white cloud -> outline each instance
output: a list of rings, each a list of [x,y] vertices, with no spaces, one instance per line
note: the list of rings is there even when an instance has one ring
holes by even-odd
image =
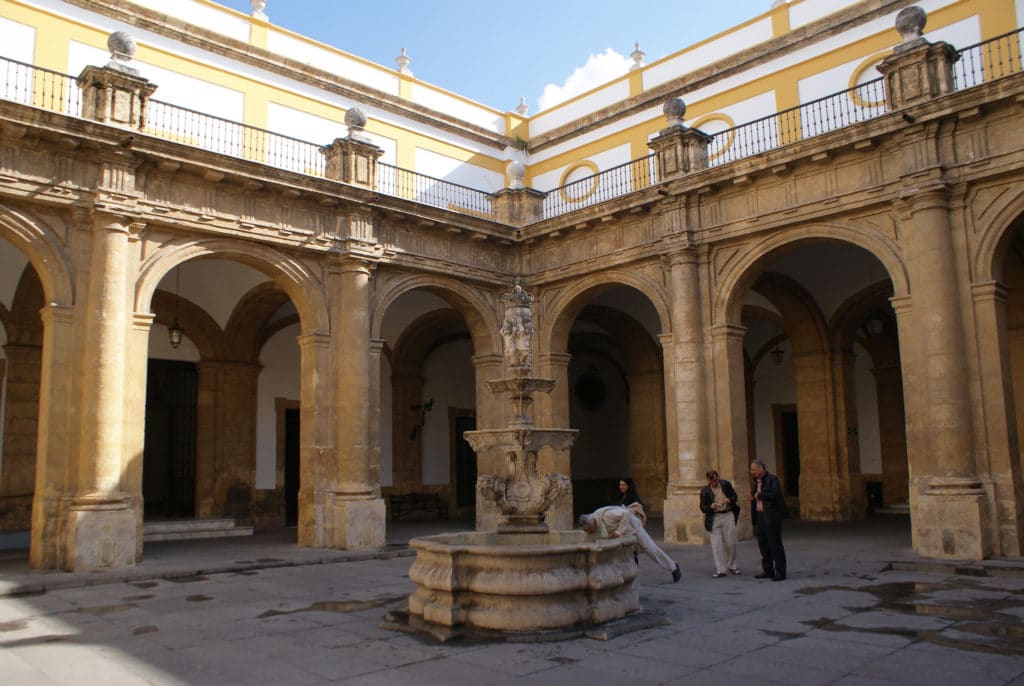
[[[554,84],[547,84],[538,100],[539,109],[544,110],[605,83],[626,73],[632,61],[625,56],[618,53],[611,48],[607,48],[603,53],[590,55],[584,65],[575,69],[562,85]]]

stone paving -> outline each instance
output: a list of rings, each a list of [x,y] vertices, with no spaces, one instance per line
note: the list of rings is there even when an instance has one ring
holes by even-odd
[[[0,626],[0,684],[417,684],[560,684],[630,682],[640,684],[729,684],[755,680],[760,684],[1024,684],[1024,559],[1000,560],[971,566],[922,561],[911,553],[905,519],[844,525],[792,523],[785,530],[790,579],[777,583],[753,578],[759,559],[754,541],[740,542],[741,575],[713,580],[710,548],[666,546],[685,574],[678,585],[648,559],[641,557],[641,596],[644,610],[663,614],[672,623],[599,640],[588,638],[541,642],[433,641],[381,627],[389,610],[400,609],[412,588],[406,574],[413,559],[400,537],[423,533],[413,525],[389,531],[388,549],[361,553],[301,550],[283,539],[257,537],[229,543],[190,542],[147,546],[147,560],[134,569],[89,576],[30,571],[17,554],[0,554]]]

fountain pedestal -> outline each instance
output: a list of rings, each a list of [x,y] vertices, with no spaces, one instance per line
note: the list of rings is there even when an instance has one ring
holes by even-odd
[[[456,533],[413,539],[410,544],[417,554],[408,576],[417,588],[409,598],[409,614],[425,622],[446,627],[460,626],[505,632],[521,632],[592,625],[620,619],[639,608],[633,537],[594,541],[584,531],[550,531],[544,514],[552,504],[572,491],[568,475],[537,473],[538,451],[547,447],[561,452],[570,449],[578,432],[573,429],[535,427],[530,413],[534,392],[551,393],[555,381],[533,377],[529,338],[532,333],[531,298],[518,285],[504,297],[507,313],[502,329],[507,377],[487,381],[493,393],[508,395],[512,418],[507,428],[465,432],[465,438],[477,454],[487,451],[505,454],[508,475],[482,474],[477,479],[478,498],[495,503],[503,518],[496,531]]]

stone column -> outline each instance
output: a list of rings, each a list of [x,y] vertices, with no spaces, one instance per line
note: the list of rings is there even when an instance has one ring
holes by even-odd
[[[337,400],[336,435],[337,464],[335,476],[326,483],[336,483],[336,490],[329,496],[325,535],[326,547],[349,549],[379,547],[385,545],[385,506],[379,492],[379,484],[371,481],[370,452],[368,442],[370,372],[369,281],[369,269],[365,263],[352,259],[345,259],[338,263],[332,278],[336,287],[335,306],[331,316],[337,327],[333,340],[335,359],[335,392]]]
[[[334,432],[336,409],[333,400],[331,361],[332,336],[322,333],[314,333],[297,337],[300,353],[300,470],[297,527],[297,540],[299,545],[309,547],[324,547],[322,516],[318,496],[325,482],[334,484],[334,452],[331,447],[335,443]]]
[[[665,362],[673,367],[674,407],[668,415],[675,423],[676,444],[669,447],[668,458],[670,462],[668,492],[664,507],[665,539],[674,542],[703,543],[706,539],[702,515],[698,509],[700,489],[706,484],[705,473],[712,465],[709,447],[704,329],[701,305],[700,273],[698,255],[694,247],[674,250],[669,256],[672,317],[672,359]],[[718,468],[723,478],[732,478],[732,470],[723,465]],[[742,355],[739,360],[742,373]]]
[[[505,399],[499,397],[491,391],[487,384],[488,380],[501,378],[503,374],[503,357],[501,353],[485,353],[471,357],[475,370],[475,389],[477,430],[502,428],[508,424],[505,414]],[[476,498],[475,527],[477,531],[494,531],[503,519],[495,503],[481,498],[478,493]],[[482,451],[476,454],[478,475],[489,474],[504,474],[506,469],[505,456],[498,451]]]
[[[137,524],[122,483],[122,473],[125,468],[124,437],[126,370],[126,344],[129,324],[130,280],[127,272],[129,222],[122,217],[96,212],[91,233],[91,252],[86,296],[78,311],[84,320],[84,339],[80,347],[82,364],[82,395],[78,415],[80,429],[73,495],[68,506],[66,522],[64,568],[69,571],[132,566],[137,558]]]
[[[981,559],[992,555],[989,503],[974,464],[973,412],[970,400],[963,321],[947,192],[941,187],[918,191],[906,198],[908,205],[908,268],[912,289],[914,329],[901,331],[900,340],[919,342],[902,360],[905,368],[916,367],[920,385],[904,387],[924,389],[924,401],[913,409],[924,414],[917,420],[928,428],[922,435],[924,446],[914,451],[911,466],[911,506],[915,550],[923,556],[962,559]]]
[[[43,332],[38,407],[38,430],[36,444],[36,462],[31,531],[30,563],[33,568],[61,569],[64,551],[59,534],[68,497],[72,487],[70,446],[73,442],[69,434],[73,378],[74,313],[70,307],[50,304],[41,309]]]
[[[143,555],[142,529],[144,517],[144,505],[142,488],[148,373],[148,349],[150,330],[156,315],[150,313],[135,312],[132,318],[126,358],[126,377],[132,381],[125,388],[127,412],[124,425],[126,462],[123,487],[136,522],[136,541],[137,553],[136,562],[141,562]]]
[[[368,440],[370,448],[370,483],[381,484],[381,464],[380,460],[381,446],[381,381],[381,361],[385,343],[384,339],[371,339],[369,343],[369,396],[369,411]]]
[[[572,389],[569,383],[569,366],[572,358],[572,354],[550,352],[538,355],[539,365],[544,371],[542,377],[556,380],[554,387],[550,394],[539,393],[534,397],[535,423],[538,427],[553,428],[570,428],[569,406]],[[572,478],[571,447],[561,448],[546,447],[538,453],[538,474],[565,474]],[[554,502],[546,512],[546,520],[552,530],[574,529],[573,514],[574,508],[572,488],[569,492]]]
[[[831,521],[844,518],[840,514],[838,489],[842,477],[837,450],[835,394],[835,381],[831,374],[832,364],[828,351],[815,348],[805,350],[795,347],[792,360],[799,429],[799,449],[801,465],[800,488],[800,517],[808,520]],[[776,465],[777,471],[782,471],[781,463]]]
[[[668,493],[666,473],[667,446],[665,440],[665,395],[663,389],[664,375],[660,367],[628,374],[628,382],[630,391],[629,416],[631,433],[630,446],[630,459],[633,479],[642,497],[649,516],[663,516],[664,501],[662,497]]]
[[[718,468],[721,474],[732,480],[740,499],[742,512],[737,524],[737,534],[739,538],[749,538],[752,534],[749,505],[745,500],[749,492],[749,466],[752,456],[748,455],[746,386],[743,349],[743,342],[746,331],[744,327],[731,324],[720,324],[712,328],[713,367],[712,382],[716,401],[714,416],[717,425],[715,431],[717,438]]]
[[[1006,308],[1007,289],[997,282],[975,284],[972,289],[975,319],[978,330],[977,341],[980,347],[978,354],[980,379],[999,380],[987,387],[982,397],[985,416],[994,420],[985,422],[984,442],[988,448],[983,452],[989,457],[983,484],[1001,516],[995,518],[994,532],[995,554],[1005,556],[1020,556],[1024,547],[1024,473],[1024,466],[1019,459],[1020,439],[1017,429],[1017,411],[1014,391]]]
[[[418,492],[422,484],[422,427],[417,428],[421,415],[420,411],[413,408],[422,404],[424,380],[417,370],[408,369],[404,370],[393,370],[391,378],[393,407],[392,430],[392,483],[396,493]]]

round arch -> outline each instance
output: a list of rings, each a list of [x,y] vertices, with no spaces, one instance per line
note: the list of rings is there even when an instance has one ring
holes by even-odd
[[[1024,225],[1024,188],[1014,193],[1009,193],[1002,206],[988,223],[982,234],[972,269],[973,277],[976,283],[1002,280],[1003,259],[1015,237],[1016,232],[1012,228]]]
[[[23,212],[0,205],[0,236],[8,240],[26,255],[39,277],[45,294],[47,303],[67,307],[74,303],[74,290],[70,266],[62,242],[55,233],[46,223]]]
[[[151,258],[142,265],[136,286],[135,299],[135,311],[148,311],[152,296],[161,279],[176,266],[193,259],[205,257],[232,259],[246,264],[265,274],[288,294],[299,313],[303,335],[330,332],[330,321],[326,299],[321,283],[305,265],[281,252],[251,243],[242,243],[228,239],[196,240],[176,241],[166,244]]]
[[[380,338],[385,315],[390,307],[400,296],[413,290],[422,289],[436,294],[447,302],[460,313],[465,321],[477,353],[502,350],[496,335],[501,326],[497,318],[497,298],[492,302],[488,302],[484,293],[456,280],[441,276],[431,275],[417,275],[396,279],[389,283],[376,294],[371,304],[371,338]]]
[[[555,297],[545,308],[550,314],[551,326],[540,329],[542,336],[546,331],[547,338],[540,341],[540,350],[566,350],[570,331],[581,310],[593,296],[617,286],[625,286],[633,288],[645,296],[655,309],[661,324],[662,334],[671,328],[666,325],[671,322],[666,292],[660,284],[645,275],[621,270],[612,270],[590,275],[581,279],[559,293]]]
[[[759,275],[758,266],[775,253],[796,247],[800,244],[827,241],[847,243],[865,250],[881,262],[893,284],[894,297],[909,294],[909,277],[897,244],[888,238],[860,227],[842,224],[822,224],[804,228],[795,238],[790,231],[766,238],[758,245],[758,249],[742,255],[717,278],[718,286],[712,302],[712,321],[717,324],[739,321],[744,295]]]

